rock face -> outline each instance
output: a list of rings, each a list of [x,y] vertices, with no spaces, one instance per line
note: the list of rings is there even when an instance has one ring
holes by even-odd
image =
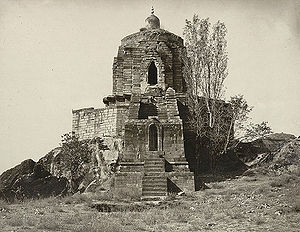
[[[274,153],[272,161],[270,165],[271,168],[279,173],[285,171],[294,172],[298,172],[300,175],[300,137],[299,137],[289,142],[281,148],[278,152]]]
[[[294,135],[282,133],[275,133],[260,138],[250,142],[242,143],[238,146],[235,150],[236,155],[245,163],[251,166],[263,161],[264,160],[268,159],[269,155],[281,149],[284,145],[293,140],[296,138]]]
[[[39,160],[37,163],[30,159],[24,161],[20,164],[4,172],[0,177],[0,199],[11,201],[15,199],[34,198],[39,198],[53,196],[63,195],[68,192],[85,191],[92,191],[100,187],[110,188],[110,181],[115,169],[119,154],[122,150],[122,143],[116,139],[105,139],[105,149],[101,148],[97,142],[97,138],[93,138],[96,141],[88,140],[90,149],[88,154],[89,158],[85,161],[81,162],[72,175],[71,173],[72,165],[70,161],[74,154],[68,153],[61,147],[55,148]]]
[[[103,141],[99,138],[94,138],[87,141],[89,147],[88,152],[88,159],[81,161],[74,171],[72,164],[72,158],[76,159],[76,154],[68,153],[61,147],[57,147],[40,159],[37,163],[30,159],[24,161],[20,164],[4,172],[0,177],[0,199],[11,201],[15,199],[36,198],[63,195],[68,192],[85,191],[92,191],[98,188],[105,186],[106,189],[110,188],[110,180],[116,168],[116,163],[124,145],[117,139],[108,138],[103,140],[105,145],[101,146],[98,144]],[[73,152],[76,152],[76,148]]]
[[[71,172],[70,159],[71,154],[67,154],[63,151],[61,147],[56,148],[51,151],[46,155],[37,162],[46,168],[45,169],[53,175],[57,177],[64,177],[68,179],[72,186],[72,190],[76,192],[78,190],[82,192],[85,191],[92,191],[96,189],[94,188],[101,187],[104,183],[104,182],[109,180],[113,173],[119,156],[119,153],[122,152],[122,145],[119,140],[110,138],[105,138],[104,143],[107,147],[107,149],[99,149],[98,143],[90,143],[89,146],[91,151],[90,154],[89,161],[81,163],[76,171],[76,174],[72,176]]]
[[[15,167],[4,172],[0,177],[0,198],[8,201],[12,201],[16,199],[33,198],[41,198],[45,197],[63,195],[67,193],[69,188],[69,184],[67,178],[59,178],[52,175],[42,166],[30,159],[24,161],[20,164]]]
[[[247,165],[254,168],[249,170],[249,174],[247,171],[243,175],[250,175],[254,172],[262,173],[262,174],[271,172],[280,175],[284,173],[293,173],[299,176],[300,172],[300,137],[297,138],[293,135],[281,133],[276,133],[274,134],[268,135],[251,142],[242,144],[237,148],[237,154],[245,160]]]

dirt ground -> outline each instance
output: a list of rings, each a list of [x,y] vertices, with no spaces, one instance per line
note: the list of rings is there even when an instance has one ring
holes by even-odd
[[[32,200],[11,204],[0,202],[0,231],[73,231],[77,232],[100,231],[107,232],[130,231],[181,231],[273,231],[290,231],[300,231],[300,184],[299,175],[284,174],[279,176],[260,175],[252,176],[244,176],[219,182],[212,182],[207,185],[211,188],[198,192],[188,193],[184,196],[169,196],[166,201],[155,206],[133,207],[116,212],[99,212],[94,208],[90,208],[93,202],[101,200],[100,196],[79,195],[62,198],[50,198],[38,200]]]

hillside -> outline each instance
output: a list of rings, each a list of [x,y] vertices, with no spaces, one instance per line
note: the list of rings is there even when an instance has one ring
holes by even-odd
[[[98,194],[84,194],[61,198],[48,198],[43,200],[27,201],[9,205],[3,202],[0,205],[0,226],[3,231],[73,231],[104,231],[108,232],[129,231],[202,231],[209,230],[222,232],[227,231],[299,231],[300,207],[299,176],[286,174],[282,176],[255,175],[250,177],[246,176],[220,182],[208,183],[209,189],[184,196],[171,197],[166,201],[155,206],[144,203],[134,206],[134,201],[129,199],[121,202],[126,205],[117,212],[99,212],[90,206],[97,202],[106,202],[109,197]],[[118,200],[115,204],[121,204]]]
[[[107,191],[107,188],[98,189],[94,192],[79,193],[65,196],[59,193],[57,197],[49,197],[43,199],[16,201],[12,204],[0,200],[0,227],[2,231],[99,231],[115,232],[120,231],[202,231],[206,230],[219,231],[299,231],[300,225],[300,138],[280,135],[285,142],[271,135],[272,146],[265,146],[257,151],[255,156],[251,152],[252,166],[241,175],[229,178],[213,176],[203,176],[207,189],[200,191],[177,195],[171,194],[163,201],[149,202],[139,201],[134,191]],[[10,182],[20,179],[18,174],[22,173],[21,178],[27,177],[36,177],[27,180],[34,180],[34,183],[43,183],[43,177],[53,178],[57,181],[60,177],[54,177],[46,170],[37,165],[32,161],[28,160],[13,169],[9,170],[2,175]],[[247,144],[248,148],[254,146],[260,142],[254,140],[252,144]],[[61,151],[54,150],[55,155],[49,154],[53,158]],[[270,144],[269,140],[265,138],[263,144]]]

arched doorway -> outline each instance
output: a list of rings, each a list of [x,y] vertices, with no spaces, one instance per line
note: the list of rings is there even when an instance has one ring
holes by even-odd
[[[155,124],[151,124],[149,127],[149,151],[157,151],[158,149],[158,130],[156,125]]]
[[[153,85],[157,84],[157,69],[154,62],[152,61],[149,67],[148,72],[148,84]]]

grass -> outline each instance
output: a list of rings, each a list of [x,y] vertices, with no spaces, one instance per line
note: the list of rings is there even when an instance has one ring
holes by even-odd
[[[48,215],[50,216],[46,216],[40,219],[39,223],[37,225],[37,229],[44,230],[57,231],[61,231],[63,228],[62,224],[58,217],[55,215],[56,216]]]
[[[210,189],[186,194],[186,196],[178,197],[174,195],[170,195],[163,204],[155,207],[143,207],[138,210],[130,208],[118,212],[102,213],[90,207],[93,201],[105,201],[112,200],[116,203],[121,199],[130,202],[137,201],[136,189],[128,191],[122,190],[114,192],[106,192],[79,194],[62,198],[51,198],[36,200],[28,200],[11,204],[0,202],[0,224],[1,231],[73,231],[77,232],[98,231],[116,232],[131,231],[161,231],[165,232],[174,231],[204,231],[208,230],[215,231],[295,231],[299,226],[300,196],[299,185],[299,177],[290,174],[278,176],[268,176],[264,175],[246,176],[231,180],[222,181],[209,184]]]
[[[297,198],[297,200],[296,198],[292,208],[294,212],[300,213],[300,197]]]

